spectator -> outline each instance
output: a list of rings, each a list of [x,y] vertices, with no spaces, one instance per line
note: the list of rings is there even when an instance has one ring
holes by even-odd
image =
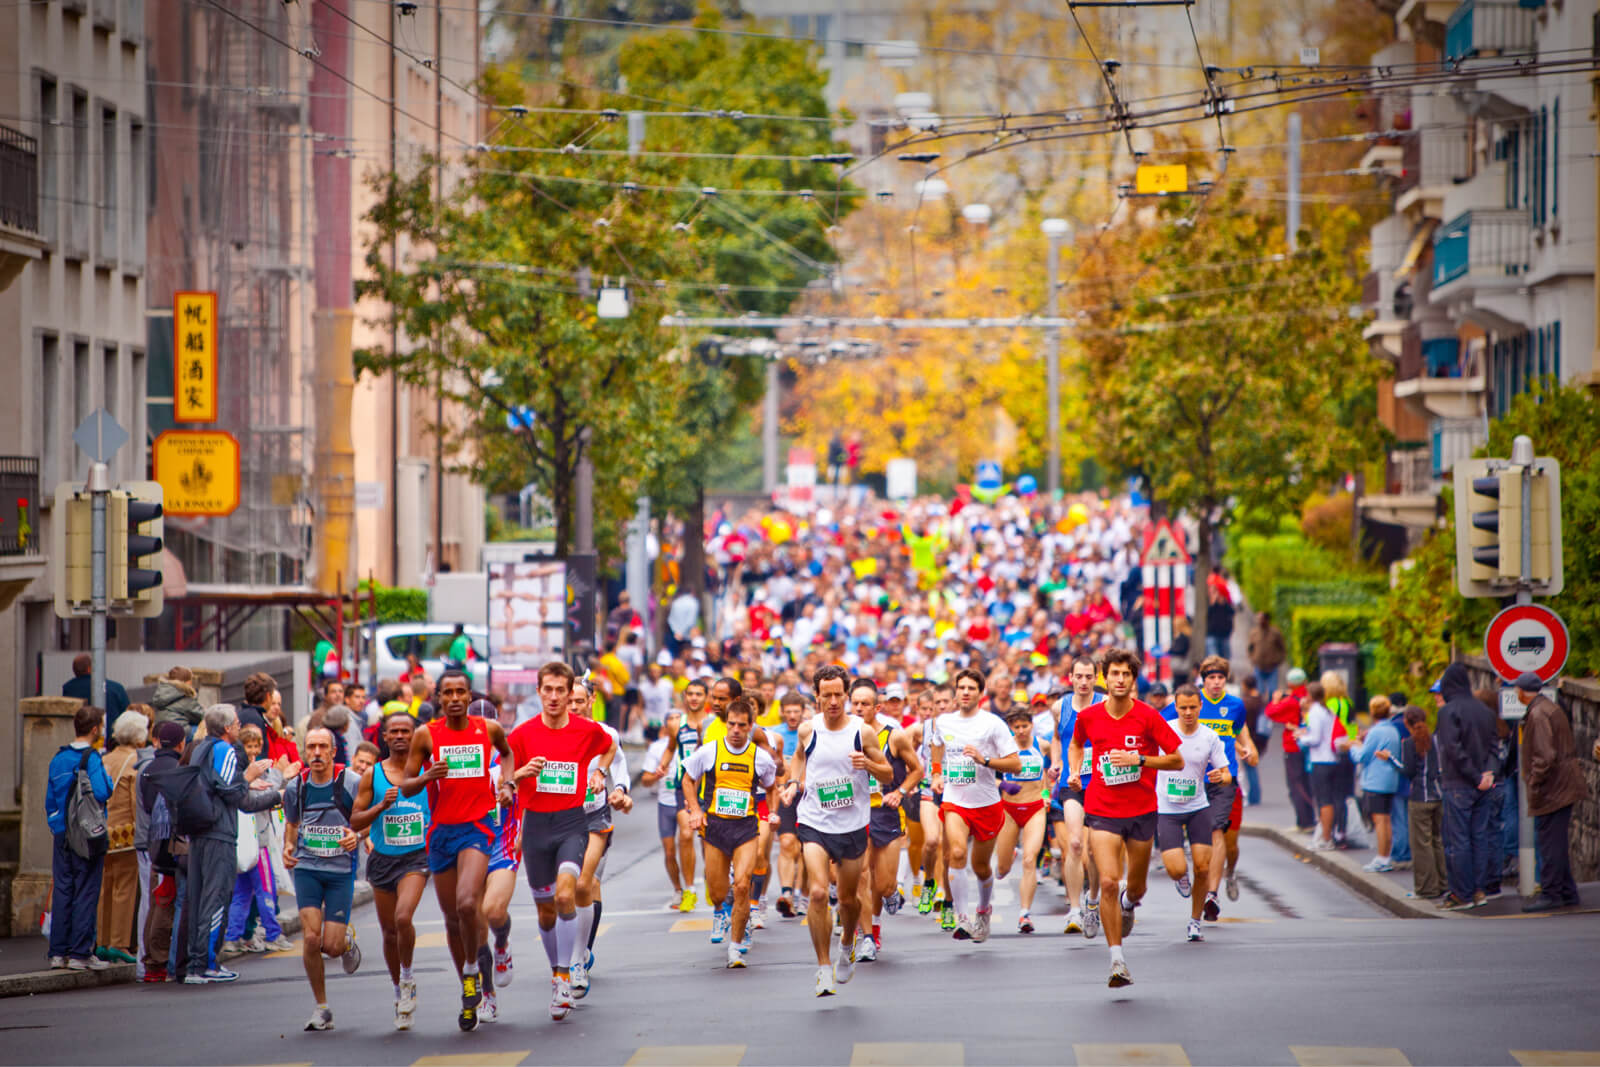
[[[1177,685],[1192,681],[1192,628],[1187,616],[1179,615],[1174,619],[1172,643],[1169,652],[1173,683]]]
[[[98,705],[91,692],[93,659],[90,654],[84,653],[75,657],[72,664],[73,677],[62,686],[62,696],[81,699],[87,705]],[[130,702],[125,687],[108,677],[105,682],[105,706],[108,722],[113,723],[128,707]]]
[[[263,737],[267,736],[269,729],[266,709],[278,691],[276,680],[270,675],[263,672],[256,672],[247,677],[243,687],[244,705],[236,710],[236,717],[240,726],[251,725],[256,726],[262,733]]]
[[[188,730],[192,730],[203,718],[203,710],[197,699],[192,672],[184,666],[174,666],[157,683],[151,699],[155,722],[178,722]]]
[[[148,721],[137,712],[126,711],[113,722],[112,738],[115,748],[104,756],[105,773],[114,785],[107,806],[108,849],[104,864],[98,911],[98,944],[104,947],[103,956],[120,962],[134,962],[134,924],[139,898],[138,862],[134,847],[136,824],[135,783],[139,751],[148,739]]]
[[[1316,803],[1319,829],[1310,846],[1312,850],[1320,851],[1334,848],[1335,806],[1342,803],[1338,780],[1338,754],[1335,737],[1336,718],[1325,702],[1326,691],[1320,681],[1308,684],[1306,724],[1297,737],[1300,746],[1309,756],[1312,792]]]
[[[1303,714],[1308,700],[1305,671],[1292,667],[1286,678],[1290,690],[1275,692],[1273,701],[1265,709],[1266,718],[1284,725],[1283,744],[1286,786],[1295,815],[1297,829],[1304,834],[1312,831],[1317,817],[1310,781],[1307,759],[1300,746],[1297,735],[1303,724]]]
[[[1271,693],[1277,689],[1280,668],[1287,656],[1286,642],[1283,633],[1272,625],[1270,613],[1263,611],[1258,614],[1256,625],[1249,634],[1248,653],[1259,689],[1264,693]]]
[[[268,728],[266,735],[266,756],[275,763],[282,759],[292,763],[299,763],[298,748],[282,708],[281,695],[275,689],[274,696],[265,709]]]
[[[465,633],[464,624],[457,623],[454,628],[451,640],[446,653],[446,659],[458,669],[465,670],[467,666],[476,656],[471,640]]]
[[[408,678],[404,680],[409,683],[411,691],[409,709],[417,722],[425,724],[436,716],[436,705],[431,701],[432,681],[419,666],[408,673]]]
[[[114,786],[93,746],[100,737],[105,715],[104,710],[86,703],[74,712],[74,740],[55,753],[47,768],[46,819],[53,836],[51,919],[49,957],[50,967],[77,970],[103,970],[111,965],[94,955],[95,924],[104,866],[105,853],[91,846],[88,856],[76,851],[68,840],[69,799],[75,791],[79,769],[87,771],[95,801],[103,806],[110,797]]]
[[[1394,835],[1392,859],[1398,866],[1412,861],[1409,826],[1409,803],[1412,785],[1402,772],[1400,783],[1394,797],[1394,808],[1392,820]],[[1408,703],[1406,695],[1398,691],[1389,693],[1390,706],[1390,720],[1395,726],[1403,742],[1411,735],[1405,714]]]
[[[238,974],[217,964],[215,956],[237,870],[238,814],[268,810],[280,802],[280,794],[264,782],[259,789],[252,786],[272,764],[264,759],[241,767],[242,752],[238,745],[241,723],[233,705],[220,704],[209,707],[202,723],[208,736],[192,750],[188,761],[203,768],[205,787],[209,790],[220,815],[206,831],[190,835],[186,909],[188,963],[185,984],[201,984],[234,981]],[[252,675],[246,684],[259,679],[263,675]]]
[[[178,859],[173,850],[175,840],[170,834],[161,832],[163,827],[170,831],[170,818],[158,825],[152,818],[159,776],[176,767],[183,750],[185,731],[181,724],[170,722],[157,725],[153,733],[156,746],[151,758],[138,773],[136,782],[140,825],[143,830],[140,847],[145,851],[150,869],[149,888],[150,903],[142,930],[142,981],[163,982],[167,980],[179,873]]]
[[[278,909],[277,890],[271,855],[276,840],[269,812],[259,812],[242,821],[239,831],[241,844],[239,860],[243,864],[245,848],[254,848],[254,864],[236,875],[227,917],[227,926],[221,951],[230,953],[292,950],[294,946],[284,934],[277,918]],[[259,730],[246,725],[240,729],[240,744],[251,764],[263,757],[264,740]],[[262,778],[280,791],[286,778],[279,769],[271,768]],[[243,940],[246,926],[253,909],[259,922],[249,943]]]
[[[323,681],[321,694],[320,705],[324,708],[345,704],[345,686],[341,680],[331,678]]]
[[[673,680],[665,675],[663,666],[659,659],[647,666],[647,677],[640,684],[645,723],[644,735],[651,743],[659,736],[662,725],[671,711],[675,689]]]
[[[1373,872],[1387,872],[1394,869],[1392,858],[1394,796],[1400,785],[1401,737],[1390,717],[1391,703],[1387,697],[1380,695],[1372,698],[1369,705],[1371,723],[1358,743],[1350,749],[1350,757],[1361,770],[1360,780],[1368,814],[1374,823],[1377,856],[1363,868]]]
[[[1336,750],[1343,751],[1355,740],[1356,732],[1351,720],[1353,705],[1343,676],[1334,671],[1325,671],[1320,678],[1328,709],[1335,717],[1333,736]],[[1350,803],[1355,794],[1355,764],[1341,758],[1335,765],[1335,775],[1338,797],[1335,805],[1333,842],[1337,848],[1349,848],[1348,819]]]
[[[1541,896],[1523,904],[1523,912],[1538,912],[1579,905],[1579,894],[1570,863],[1570,827],[1575,804],[1586,799],[1590,793],[1578,760],[1574,734],[1563,710],[1540,692],[1544,683],[1537,675],[1526,671],[1515,682],[1518,700],[1526,707],[1521,754],[1521,769],[1537,844]]]
[[[1264,751],[1272,736],[1272,720],[1265,716],[1265,700],[1254,675],[1246,675],[1241,680],[1241,691],[1240,698],[1246,710],[1246,726],[1259,754]],[[1245,803],[1252,806],[1259,805],[1262,800],[1258,765],[1242,764],[1246,785]]]
[[[1413,858],[1413,892],[1418,898],[1434,900],[1444,897],[1447,891],[1447,860],[1443,844],[1442,825],[1442,792],[1437,744],[1428,726],[1426,712],[1415,706],[1406,708],[1405,721],[1411,735],[1402,741],[1402,773],[1412,784],[1412,793],[1408,807]]]
[[[1448,892],[1440,907],[1456,910],[1479,905],[1486,899],[1480,885],[1491,852],[1488,836],[1494,779],[1493,754],[1497,738],[1494,712],[1472,695],[1467,667],[1460,662],[1449,665],[1434,688],[1440,705],[1436,735],[1439,753],[1444,842],[1448,871]],[[1499,845],[1492,850],[1497,857]]]
[[[1517,851],[1517,808],[1515,778],[1518,755],[1515,735],[1503,717],[1496,713],[1494,721],[1495,733],[1490,752],[1490,767],[1495,779],[1491,793],[1488,824],[1486,833],[1487,851],[1479,885],[1487,900],[1501,896],[1503,878],[1508,868],[1514,864]],[[1474,698],[1492,710],[1498,710],[1498,694],[1492,687],[1474,691]]]
[[[1219,588],[1214,582],[1208,586],[1209,603],[1206,614],[1205,637],[1205,650],[1207,655],[1216,655],[1229,658],[1236,611],[1228,595],[1225,587]]]
[[[346,685],[344,703],[354,714],[360,716],[361,721],[365,724],[369,717],[367,706],[368,701],[366,688],[359,683],[353,682]]]
[[[354,746],[360,743],[361,739],[359,732],[354,730],[350,714],[347,708],[340,704],[325,709],[321,722],[308,727],[314,729],[319,727],[328,729],[333,736],[334,742],[334,762],[346,766],[350,764]]]

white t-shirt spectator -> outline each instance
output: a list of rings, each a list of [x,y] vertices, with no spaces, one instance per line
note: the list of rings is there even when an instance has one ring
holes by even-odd
[[[647,678],[640,682],[639,688],[644,708],[646,722],[655,725],[661,724],[671,709],[674,686],[670,678],[664,674],[654,682]]]

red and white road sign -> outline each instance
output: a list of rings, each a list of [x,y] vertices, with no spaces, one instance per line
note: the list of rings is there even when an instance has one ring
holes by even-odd
[[[1171,682],[1170,658],[1167,653],[1173,638],[1173,620],[1180,615],[1186,615],[1189,555],[1184,545],[1181,528],[1175,528],[1165,519],[1146,528],[1141,558],[1141,574],[1143,586],[1143,638],[1147,654],[1146,674],[1154,681]]]
[[[1569,636],[1563,621],[1554,611],[1540,604],[1510,606],[1497,614],[1486,629],[1485,652],[1492,666],[1504,681],[1511,683],[1524,672],[1532,671],[1547,683],[1559,675],[1569,653]]]

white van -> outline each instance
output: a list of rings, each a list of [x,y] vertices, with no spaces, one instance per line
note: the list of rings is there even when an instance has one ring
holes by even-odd
[[[378,625],[375,631],[370,625],[362,628],[363,647],[359,670],[370,692],[381,679],[397,679],[407,671],[407,654],[417,654],[428,676],[435,681],[444,669],[444,661],[455,633],[455,625],[442,623],[395,623]],[[486,692],[488,683],[487,628],[479,625],[465,625],[464,632],[473,647],[474,655],[466,666],[474,691]]]

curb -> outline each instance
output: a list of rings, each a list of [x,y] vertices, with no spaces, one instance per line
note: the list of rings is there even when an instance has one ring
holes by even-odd
[[[1437,909],[1430,904],[1408,897],[1388,880],[1374,876],[1363,870],[1360,864],[1338,852],[1312,852],[1300,836],[1278,827],[1246,824],[1240,828],[1244,835],[1272,841],[1302,861],[1341,882],[1372,903],[1399,918],[1416,919],[1463,919],[1468,916]]]

